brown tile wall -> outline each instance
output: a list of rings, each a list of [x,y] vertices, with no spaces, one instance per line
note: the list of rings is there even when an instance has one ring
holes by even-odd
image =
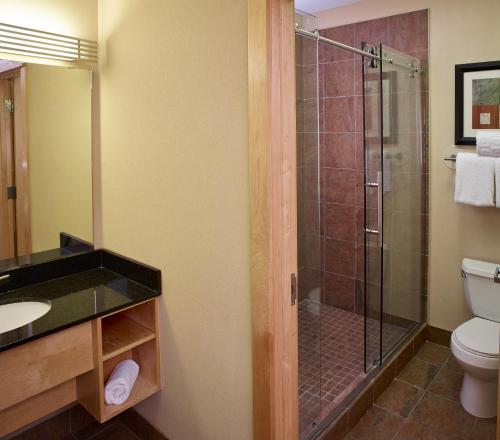
[[[344,50],[319,44],[319,100],[321,157],[321,218],[320,227],[321,237],[324,242],[324,258],[321,262],[321,269],[324,273],[323,300],[328,304],[359,313],[364,313],[364,273],[365,269],[364,244],[364,202],[363,171],[364,167],[362,89],[361,61],[359,56]],[[375,45],[381,43],[407,54],[421,59],[423,68],[427,71],[428,49],[428,25],[427,10],[404,14],[322,30],[320,35],[360,48],[363,41]],[[427,225],[428,221],[427,202],[427,176],[428,133],[424,132],[424,159],[421,219],[423,230],[422,234],[423,248],[421,257],[423,273],[427,273]],[[424,131],[428,130],[427,93],[427,76],[423,74],[423,105]],[[425,296],[426,276],[422,281]]]

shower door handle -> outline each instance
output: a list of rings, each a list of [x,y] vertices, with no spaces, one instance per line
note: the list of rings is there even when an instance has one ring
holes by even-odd
[[[378,246],[383,249],[383,176],[382,171],[378,171],[377,174],[377,216]]]
[[[378,245],[381,249],[383,246],[383,175],[380,170],[377,174],[377,182],[370,182],[366,183],[366,187],[377,188],[377,229],[372,229],[364,227],[365,233],[370,234],[377,235],[378,241]]]

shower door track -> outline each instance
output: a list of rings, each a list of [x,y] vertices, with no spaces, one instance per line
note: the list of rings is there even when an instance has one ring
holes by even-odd
[[[349,51],[365,57],[380,61],[380,62],[387,63],[400,67],[407,69],[415,73],[421,72],[421,69],[415,66],[411,63],[409,64],[399,63],[395,61],[391,58],[384,57],[384,56],[362,50],[321,36],[318,30],[312,32],[301,28],[297,23],[295,29],[296,34],[309,38],[314,39],[319,42]]]

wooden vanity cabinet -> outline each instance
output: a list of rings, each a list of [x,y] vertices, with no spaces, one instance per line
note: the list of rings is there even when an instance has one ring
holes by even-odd
[[[100,422],[104,422],[155,393],[160,390],[159,353],[159,345],[157,323],[157,300],[152,300],[92,321],[92,332],[94,360],[94,368],[90,371],[77,378],[77,396],[79,403],[83,406]],[[129,399],[121,405],[106,405],[104,401],[104,385],[116,365],[124,359],[132,359],[139,364],[139,375]]]
[[[64,407],[77,402],[84,406],[100,423],[108,420],[160,390],[158,315],[158,299],[153,299],[30,342],[0,353],[0,438]],[[123,359],[134,359],[140,366],[139,376],[128,400],[123,405],[105,405],[104,400],[104,386],[114,367]]]

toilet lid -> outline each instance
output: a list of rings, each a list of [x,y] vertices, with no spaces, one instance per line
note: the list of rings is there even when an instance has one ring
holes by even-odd
[[[454,332],[457,340],[465,348],[476,353],[488,356],[499,356],[499,339],[500,323],[481,318],[476,317],[460,325]]]

